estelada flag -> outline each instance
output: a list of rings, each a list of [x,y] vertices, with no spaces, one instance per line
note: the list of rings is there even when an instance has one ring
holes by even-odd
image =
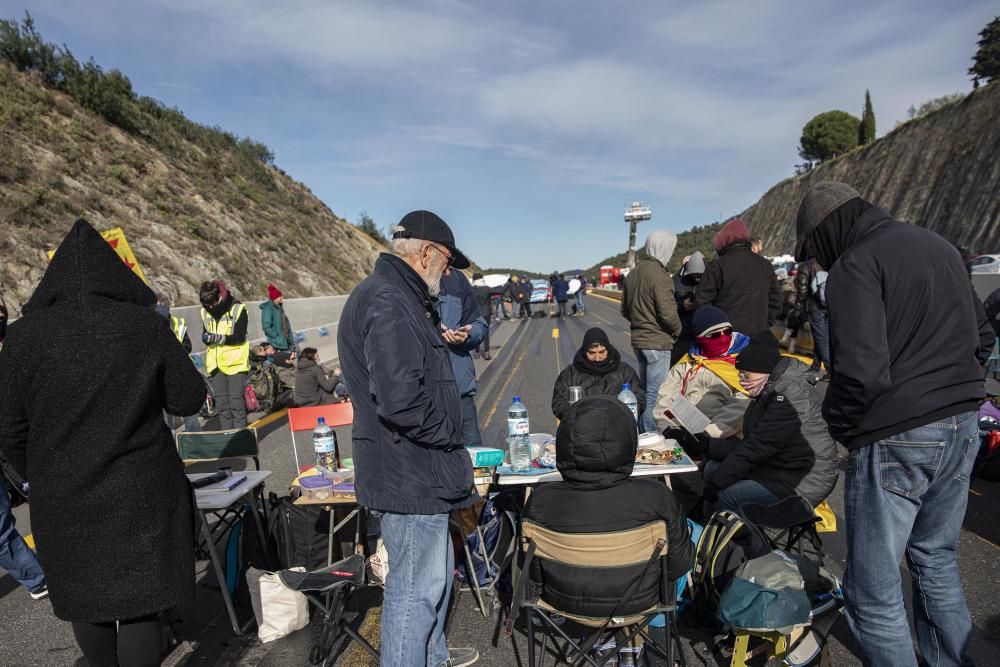
[[[117,227],[101,232],[101,236],[108,242],[127,266],[148,285],[148,281],[125,236],[124,232],[121,227]],[[47,252],[50,262],[56,251],[52,250]]]

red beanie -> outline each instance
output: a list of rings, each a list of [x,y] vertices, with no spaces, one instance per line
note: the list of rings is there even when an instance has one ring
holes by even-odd
[[[735,243],[743,242],[748,244],[751,240],[751,236],[746,224],[742,219],[734,218],[725,225],[715,236],[713,240],[716,251],[720,251]]]
[[[268,298],[272,301],[282,297],[282,292],[276,287],[272,284],[267,285]]]

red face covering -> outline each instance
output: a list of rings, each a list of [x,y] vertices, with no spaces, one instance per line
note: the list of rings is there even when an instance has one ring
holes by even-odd
[[[714,338],[700,337],[696,337],[696,341],[703,355],[708,358],[717,358],[726,354],[732,343],[732,334],[727,335],[722,335]]]

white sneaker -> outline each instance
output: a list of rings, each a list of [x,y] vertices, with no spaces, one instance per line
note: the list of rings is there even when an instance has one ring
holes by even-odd
[[[478,649],[473,648],[448,648],[449,658],[443,667],[466,667],[473,664],[478,661],[479,657]]]
[[[32,591],[28,591],[33,600],[40,600],[48,597],[49,593],[47,588],[47,584],[43,583],[39,587]]]

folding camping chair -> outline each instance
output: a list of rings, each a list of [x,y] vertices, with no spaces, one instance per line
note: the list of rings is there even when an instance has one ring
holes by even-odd
[[[280,582],[289,589],[304,593],[309,602],[323,613],[323,630],[319,639],[310,652],[310,664],[324,666],[333,665],[332,649],[341,632],[365,649],[377,662],[380,658],[379,652],[343,619],[346,605],[356,589],[365,586],[365,558],[356,554],[313,572],[297,572],[285,569],[278,573]]]
[[[288,409],[288,423],[292,438],[293,452],[297,472],[302,472],[302,467],[299,460],[295,438],[295,432],[312,431],[316,426],[319,417],[324,417],[327,425],[333,428],[349,425],[353,423],[353,403],[346,401],[341,403]],[[339,445],[335,453],[338,463],[340,460]]]
[[[195,465],[231,459],[249,459],[253,461],[256,470],[260,470],[258,437],[256,429],[248,427],[232,430],[189,432],[178,432],[175,436],[178,453],[185,465],[192,466],[187,472],[200,472]]]
[[[808,501],[800,496],[791,496],[774,503],[767,505],[747,503],[740,507],[740,515],[761,529],[768,538],[773,548],[796,553],[800,556],[807,555],[815,557],[820,565],[823,565],[825,556],[821,539],[817,530],[817,523],[821,521]],[[805,555],[803,545],[807,541],[812,549]]]
[[[619,532],[571,534],[556,532],[529,521],[521,521],[524,563],[515,577],[514,596],[506,630],[510,635],[522,608],[527,612],[528,665],[535,665],[535,629],[540,628],[543,634],[537,665],[542,666],[546,653],[546,644],[550,636],[560,658],[567,664],[601,667],[616,657],[616,651],[597,658],[590,653],[607,631],[612,630],[618,647],[628,646],[639,637],[644,641],[643,650],[653,651],[666,658],[668,665],[674,665],[674,647],[682,666],[686,664],[677,633],[675,607],[676,583],[667,579],[665,551],[667,543],[666,523],[659,521]],[[631,579],[630,585],[613,599],[602,597],[600,590],[611,577]],[[559,608],[568,592],[554,589],[553,582],[559,582],[564,589],[568,580],[573,582],[573,596],[585,601],[571,613]],[[648,631],[650,623],[661,614],[666,617],[662,646]],[[570,638],[564,620],[592,631],[579,643]]]

